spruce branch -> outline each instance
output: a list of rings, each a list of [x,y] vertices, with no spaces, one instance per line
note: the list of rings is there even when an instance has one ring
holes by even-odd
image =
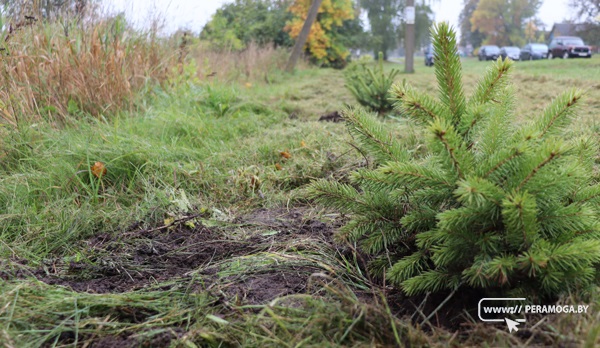
[[[363,196],[360,195],[356,189],[348,185],[322,179],[312,182],[307,189],[307,198],[314,199],[319,203],[332,206],[337,209],[347,212],[351,212],[355,210],[358,205],[369,209],[364,201]]]
[[[389,162],[389,163],[381,167],[377,170],[381,177],[386,177],[390,180],[399,184],[413,189],[413,190],[425,187],[437,187],[442,186],[451,187],[452,183],[449,181],[445,172],[434,167],[428,167],[418,163],[404,162]]]
[[[559,129],[565,126],[570,122],[576,107],[579,103],[583,95],[582,91],[575,89],[567,91],[552,100],[551,104],[546,108],[541,116],[533,122],[533,126],[537,129],[539,133],[538,138],[542,138],[551,131]]]
[[[476,105],[474,106],[469,106],[466,110],[462,117],[458,127],[459,127],[459,131],[463,138],[468,139],[469,135],[477,123],[486,116],[486,107],[488,106],[482,105]]]
[[[490,202],[500,207],[504,193],[501,188],[497,186],[493,183],[483,178],[475,177],[467,177],[467,178],[458,182],[457,187],[454,193],[458,200],[460,202],[467,205],[471,205],[480,207]]]
[[[459,284],[461,284],[460,276],[453,274],[442,269],[436,269],[427,271],[406,280],[401,283],[402,288],[405,293],[410,296],[421,294],[427,292],[427,291],[436,292],[446,289],[453,289],[458,288]]]
[[[442,120],[436,118],[434,122],[431,123],[429,129],[433,134],[433,138],[437,143],[441,144],[444,151],[443,152],[449,160],[452,168],[456,171],[457,177],[461,179],[464,178],[463,161],[465,169],[472,164],[471,154],[465,149],[460,137],[456,132],[453,127]]]
[[[403,83],[393,85],[391,89],[392,100],[394,101],[394,107],[400,114],[404,114],[409,116],[416,120],[425,124],[434,120],[439,117],[446,119],[451,119],[450,111],[445,106],[438,103],[426,94],[416,91],[403,81]]]
[[[384,129],[381,123],[377,122],[377,120],[362,109],[348,108],[342,111],[342,115],[346,121],[348,132],[353,135],[358,142],[370,155],[375,157],[381,164],[391,160],[396,161],[400,161],[407,160],[409,156],[407,151],[400,146],[397,141],[393,138],[392,134]]]
[[[600,205],[600,184],[596,184],[591,186],[585,187],[576,193],[574,199],[576,202],[581,204],[590,202],[595,204]]]
[[[486,277],[493,280],[492,286],[502,287],[505,286],[510,285],[510,280],[514,275],[514,271],[517,266],[517,261],[515,256],[509,255],[502,255],[494,258],[485,264],[485,269]]]
[[[466,103],[462,83],[462,74],[460,58],[457,51],[457,46],[456,35],[447,22],[442,22],[435,24],[432,28],[432,33],[435,56],[435,73],[438,83],[440,99],[444,105],[446,105],[450,111],[452,119],[448,120],[454,124],[462,116]]]
[[[595,263],[600,262],[600,241],[596,240],[576,240],[566,244],[557,245],[552,247],[548,259],[548,268],[564,272],[569,272],[570,269],[577,268],[582,269],[591,263]]]
[[[487,70],[483,78],[479,82],[469,102],[470,105],[482,105],[495,100],[509,82],[508,78],[513,66],[513,62],[507,59],[505,60],[497,59]]]
[[[384,191],[388,193],[395,192],[399,194],[406,191],[403,183],[393,179],[388,176],[384,175],[379,171],[375,171],[367,169],[360,169],[355,172],[350,174],[350,182],[354,185],[360,186],[363,190],[375,192],[379,192]]]
[[[415,233],[419,232],[423,232],[431,229],[435,226],[436,220],[436,216],[438,211],[431,206],[425,203],[405,214],[400,221],[403,226],[409,231],[411,231]]]
[[[525,178],[521,181],[517,187],[517,190],[521,190],[525,184],[526,184],[545,166],[562,155],[563,150],[560,145],[558,146],[554,146],[544,152],[542,160],[535,166],[531,169]]]
[[[381,224],[377,230],[370,233],[368,237],[361,242],[361,248],[371,254],[376,254],[385,250],[389,250],[394,245],[401,241],[405,241],[409,236],[406,231],[398,222],[392,223],[386,221],[385,223]]]
[[[485,230],[494,227],[495,223],[493,216],[498,215],[497,207],[488,204],[483,206],[474,206],[470,207],[462,206],[457,208],[445,210],[437,215],[438,222],[437,225],[438,229],[453,236],[468,235],[477,230]]]
[[[545,246],[540,248],[535,243],[534,245],[517,257],[517,266],[521,272],[525,272],[525,275],[530,278],[535,278],[541,274],[542,274],[542,270],[546,268],[549,260],[549,249]],[[543,240],[537,244],[545,244]]]
[[[598,227],[598,214],[594,207],[586,204],[573,203],[566,206],[557,203],[553,203],[540,212],[538,217],[542,231],[546,236],[555,240],[566,241],[585,231],[593,230]]]
[[[335,236],[335,240],[341,243],[352,242],[356,242],[365,235],[367,235],[375,230],[377,226],[372,220],[359,217],[352,219],[345,225],[340,228],[338,232]]]
[[[495,160],[492,164],[491,168],[485,172],[482,176],[487,179],[494,173],[507,164],[513,161],[520,156],[524,154],[525,151],[519,147],[513,147],[515,148],[503,149],[502,153],[498,156],[493,158]],[[485,163],[482,167],[483,168],[489,167]]]
[[[503,88],[497,98],[500,102],[496,104],[490,102],[485,104],[476,105],[472,105],[468,107],[458,127],[465,140],[469,142],[469,148],[475,147],[473,150],[477,156],[492,156],[499,151],[512,144],[510,140],[515,127],[511,123],[511,119],[515,109],[514,101],[515,97],[514,89],[509,85]]]
[[[528,247],[537,239],[539,228],[537,218],[537,208],[535,198],[526,192],[514,192],[503,200],[502,214],[504,225],[507,231],[506,236],[506,241],[512,248],[517,250]]]
[[[405,257],[393,264],[388,273],[386,274],[388,279],[394,283],[398,284],[418,274],[427,269],[428,257],[424,252],[420,251]]]
[[[462,272],[462,277],[465,282],[472,287],[476,287],[483,288],[490,286],[490,281],[486,271],[489,260],[483,257],[479,257],[474,260],[473,264]]]

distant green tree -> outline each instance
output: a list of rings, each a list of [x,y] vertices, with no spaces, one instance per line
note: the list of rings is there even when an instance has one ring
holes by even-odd
[[[460,44],[464,46],[470,44],[474,47],[480,47],[484,39],[484,35],[478,30],[472,30],[471,18],[473,13],[477,7],[480,0],[464,0],[463,4],[463,8],[459,16],[459,24],[461,35]]]
[[[368,45],[368,36],[363,27],[361,19],[356,15],[355,18],[344,21],[342,26],[333,28],[334,34],[337,39],[344,47],[351,48],[366,48]]]
[[[286,10],[291,3],[291,0],[235,0],[235,2],[224,5],[217,11],[203,29],[200,35],[201,39],[209,41],[215,48],[237,49],[244,49],[248,43],[255,42],[261,45],[272,43],[277,46],[292,46],[292,41],[287,33],[283,30],[287,21],[291,20],[291,14]]]
[[[371,48],[376,52],[383,52],[385,61],[388,59],[388,52],[396,47],[401,33],[401,15],[405,5],[405,0],[360,0],[361,7],[367,11],[367,16],[369,20],[371,37]]]
[[[367,11],[370,27],[371,43],[369,48],[376,52],[384,52],[384,60],[388,60],[388,52],[398,47],[399,40],[403,35],[403,22],[402,18],[406,4],[406,0],[360,0],[360,6]],[[415,11],[415,27],[416,43],[424,45],[430,41],[429,32],[432,22],[431,17],[432,11],[426,0],[416,2]]]
[[[433,12],[430,6],[424,3],[422,4],[417,4],[415,7],[415,41],[418,46],[415,47],[424,46],[431,42],[430,31],[433,22],[431,18],[433,17]]]

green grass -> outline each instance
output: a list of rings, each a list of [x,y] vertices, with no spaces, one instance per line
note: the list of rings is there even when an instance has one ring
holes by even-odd
[[[100,231],[113,231],[133,221],[146,220],[150,223],[160,220],[165,211],[171,209],[174,193],[184,190],[196,206],[233,209],[260,206],[283,200],[281,192],[300,186],[350,162],[351,154],[332,162],[326,153],[347,151],[338,140],[346,137],[343,127],[289,119],[285,112],[261,102],[248,102],[252,97],[239,98],[235,87],[213,86],[185,86],[170,92],[158,91],[147,110],[140,114],[120,117],[110,124],[88,119],[79,122],[77,127],[57,130],[41,124],[24,126],[20,129],[11,131],[2,150],[0,199],[3,209],[1,217],[4,222],[0,227],[0,255],[7,256],[17,254],[27,258],[40,259],[52,254],[72,253],[72,243]],[[99,181],[88,170],[97,160],[106,164],[107,174]],[[284,150],[293,155],[289,160],[280,156]],[[328,135],[312,132],[317,127]],[[260,182],[253,185],[253,175]],[[277,170],[276,163],[283,169]]]
[[[235,218],[259,209],[291,209],[302,207],[302,219],[291,222],[335,221],[339,216],[316,209],[302,198],[302,186],[316,178],[331,177],[343,180],[350,171],[364,164],[364,157],[351,146],[352,141],[343,125],[316,121],[320,115],[354,104],[340,70],[309,69],[271,77],[271,83],[256,82],[252,84],[184,83],[171,89],[156,88],[139,106],[139,112],[117,115],[108,123],[85,117],[67,128],[57,129],[45,123],[21,124],[20,128],[0,127],[0,337],[0,346],[78,346],[116,337],[135,337],[140,340],[172,337],[172,346],[307,346],[480,345],[525,344],[529,339],[507,334],[505,328],[465,319],[468,328],[456,333],[440,328],[423,330],[396,316],[381,296],[387,289],[374,285],[359,267],[361,260],[316,237],[285,234],[286,225],[277,219],[262,223],[239,223]],[[165,219],[189,216],[200,211],[203,218],[195,220],[219,231],[224,239],[236,239],[248,245],[256,243],[256,253],[233,256],[203,264],[186,275],[139,290],[112,294],[90,294],[40,282],[31,276],[13,277],[40,268],[51,274],[54,266],[69,274],[71,262],[95,265],[108,261],[126,264],[132,255],[99,254],[85,242],[97,234],[124,235],[134,222],[142,230],[163,226]],[[583,87],[588,95],[572,133],[598,137],[600,126],[596,118],[600,109],[599,57],[590,59],[517,62],[514,78],[519,96],[516,107],[522,121],[541,111],[551,98],[569,86]],[[266,269],[292,271],[306,266],[314,272],[305,293],[284,296],[263,304],[249,304],[229,291],[235,285],[246,284]],[[551,317],[532,329],[535,343],[599,343],[596,309],[589,315]],[[418,64],[414,75],[400,74],[419,89],[435,94],[433,69]],[[382,119],[396,134],[417,145],[420,141],[408,123],[392,119]],[[488,65],[468,58],[464,62],[467,92]],[[97,160],[106,164],[107,173],[99,180],[88,170]],[[213,285],[198,292],[190,290],[198,279]],[[205,275],[213,266],[218,270],[213,278]],[[125,238],[119,242],[125,245],[139,243]]]

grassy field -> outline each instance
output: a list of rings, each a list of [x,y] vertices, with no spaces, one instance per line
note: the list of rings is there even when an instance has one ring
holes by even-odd
[[[154,87],[131,109],[113,114],[109,121],[83,114],[62,128],[45,120],[0,124],[0,347],[54,346],[59,347],[186,347],[425,346],[494,346],[517,345],[595,346],[600,343],[599,296],[591,300],[592,310],[584,315],[531,316],[517,335],[508,333],[504,324],[480,323],[475,312],[464,309],[480,300],[467,298],[438,308],[443,298],[404,298],[398,291],[364,273],[364,256],[351,245],[336,244],[335,231],[346,217],[314,206],[303,195],[303,186],[317,178],[343,179],[366,162],[341,123],[319,121],[319,117],[355,103],[345,86],[341,70],[307,68],[290,75],[281,73],[231,81],[191,79]],[[570,135],[588,135],[600,140],[600,57],[590,59],[517,62],[513,78],[518,92],[517,113],[521,122],[540,112],[556,94],[574,86],[586,90],[586,99]],[[398,76],[430,94],[436,94],[434,71],[417,60],[416,74]],[[380,120],[415,147],[419,142],[419,133],[401,117]],[[468,58],[463,62],[466,90],[470,89],[489,64]],[[91,168],[100,161],[107,171],[98,177]],[[562,303],[579,303],[577,298],[562,298]],[[389,63],[386,68],[403,67]]]

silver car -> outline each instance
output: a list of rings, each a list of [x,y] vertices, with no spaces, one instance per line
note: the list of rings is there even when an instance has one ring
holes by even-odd
[[[513,60],[513,61],[517,61],[520,60],[520,48],[513,46],[505,46],[500,49],[500,57],[501,55],[503,59],[509,58]]]
[[[548,45],[541,43],[532,43],[525,45],[522,49],[521,47],[520,58],[522,60],[534,60],[543,59],[547,58],[548,52]]]

